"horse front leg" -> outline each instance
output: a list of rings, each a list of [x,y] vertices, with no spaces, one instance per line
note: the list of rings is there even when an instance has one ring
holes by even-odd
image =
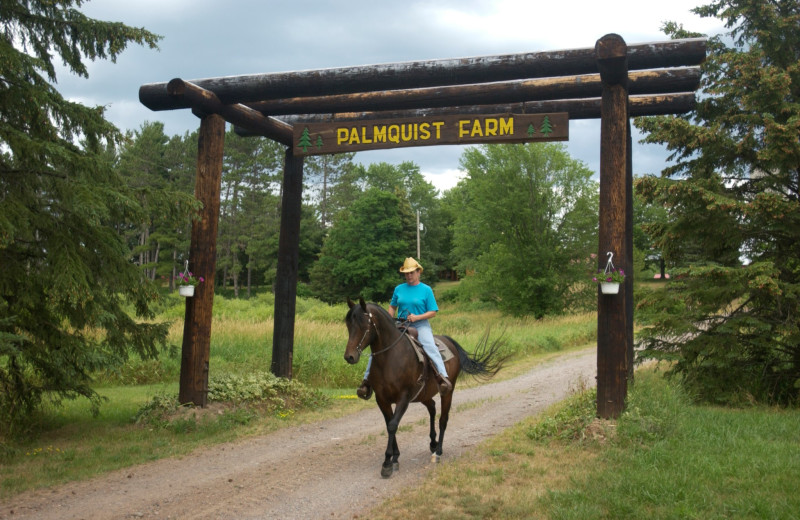
[[[430,450],[433,454],[437,447],[435,422],[436,412],[436,405],[433,399],[428,400],[421,403],[427,408],[429,413],[430,433],[429,431],[430,439]]]
[[[381,477],[386,478],[391,476],[393,472],[399,470],[399,457],[400,453],[396,438],[396,434],[401,419],[407,409],[409,402],[406,398],[397,403],[393,411],[390,403],[377,402],[384,416],[387,429],[387,447],[385,453],[385,458],[381,470]]]

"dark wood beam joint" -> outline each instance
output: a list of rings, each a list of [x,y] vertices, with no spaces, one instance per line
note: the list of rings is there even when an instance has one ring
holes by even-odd
[[[627,86],[628,72],[628,48],[624,40],[621,36],[612,33],[604,36],[597,41],[595,47],[596,59],[602,82],[609,85],[620,85]]]
[[[293,130],[290,124],[271,117],[265,116],[252,108],[239,104],[223,104],[213,92],[202,88],[190,82],[177,78],[170,81],[167,86],[168,94],[174,98],[179,98],[186,101],[194,113],[200,117],[207,114],[217,114],[221,116],[228,122],[247,129],[257,135],[262,135],[290,147],[293,141]]]

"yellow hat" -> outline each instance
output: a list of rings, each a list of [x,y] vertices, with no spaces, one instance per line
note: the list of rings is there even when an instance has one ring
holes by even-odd
[[[412,272],[418,269],[422,272],[423,268],[414,258],[410,257],[405,259],[403,266],[399,270],[399,272],[404,273]]]

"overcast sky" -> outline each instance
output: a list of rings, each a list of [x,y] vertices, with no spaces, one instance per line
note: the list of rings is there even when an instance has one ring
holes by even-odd
[[[713,35],[723,31],[720,20],[699,18],[689,10],[705,2],[698,0],[672,0],[665,2],[646,0],[558,0],[545,2],[534,0],[439,0],[435,1],[291,0],[90,0],[80,9],[90,17],[144,28],[163,37],[156,51],[132,45],[115,63],[101,62],[90,64],[88,81],[60,73],[58,88],[67,97],[87,104],[107,106],[107,118],[123,130],[136,130],[146,121],[162,121],[169,136],[199,129],[199,120],[188,110],[153,112],[139,103],[138,90],[141,84],[168,81],[174,78],[190,79],[386,63],[594,47],[596,41],[607,33],[619,33],[629,45],[668,39],[660,30],[665,21],[681,22],[686,29]],[[413,161],[419,165],[426,178],[442,191],[451,187],[460,179],[459,160],[464,147],[455,145],[361,152],[355,156],[358,163]],[[569,153],[597,172],[599,168],[599,120],[579,120],[570,122]],[[634,175],[660,172],[668,155],[660,146],[634,144],[633,159]]]

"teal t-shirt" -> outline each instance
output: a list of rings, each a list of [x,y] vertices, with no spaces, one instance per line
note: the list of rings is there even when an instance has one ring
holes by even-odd
[[[393,294],[390,305],[397,309],[397,317],[401,319],[405,319],[409,313],[417,315],[430,311],[438,311],[438,307],[431,287],[421,282],[414,286],[411,286],[406,283],[401,284],[396,287]]]

